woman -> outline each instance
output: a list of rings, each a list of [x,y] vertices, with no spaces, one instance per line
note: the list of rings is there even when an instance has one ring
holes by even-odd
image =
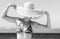
[[[52,28],[50,27],[50,16],[49,16],[49,13],[47,11],[41,11],[42,14],[46,14],[47,15],[47,24],[45,25],[44,24],[40,24],[34,21],[33,21],[31,19],[36,19],[36,18],[40,18],[36,16],[36,15],[41,15],[41,14],[39,14],[39,11],[37,11],[36,10],[34,11],[34,4],[30,2],[27,2],[26,4],[24,4],[24,9],[26,9],[26,11],[27,11],[25,14],[23,13],[24,15],[23,15],[24,17],[23,18],[20,18],[20,17],[12,17],[7,15],[8,11],[10,7],[13,7],[16,11],[17,5],[13,5],[13,4],[11,4],[7,6],[2,15],[2,18],[5,19],[7,21],[12,23],[15,23],[18,26],[18,29],[17,29],[17,39],[31,39],[31,37],[32,36],[31,33],[34,32],[32,31],[32,27],[31,26],[35,25],[35,24],[40,25],[46,27],[46,28]],[[30,14],[30,11],[32,14]],[[31,12],[33,11],[34,13]],[[34,15],[35,15],[35,18]],[[29,12],[27,13],[27,12]],[[26,15],[27,14],[27,15]]]

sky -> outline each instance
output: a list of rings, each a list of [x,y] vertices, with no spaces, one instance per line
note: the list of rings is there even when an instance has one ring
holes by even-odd
[[[2,15],[3,11],[8,4],[11,3],[15,2],[17,4],[21,6],[24,6],[22,5],[26,2],[33,2],[35,5],[35,9],[40,10],[45,10],[49,12],[51,20],[51,28],[53,29],[60,28],[60,0],[0,0],[0,28],[2,28],[11,29],[12,27],[12,29],[18,27],[13,23],[11,23],[6,21],[1,18],[1,13]],[[17,16],[16,13],[13,8],[10,8],[8,14],[8,15],[13,16]],[[46,24],[46,19],[47,18],[43,17],[39,20],[40,22],[40,23],[45,24]],[[43,21],[41,21],[41,20],[42,20]]]

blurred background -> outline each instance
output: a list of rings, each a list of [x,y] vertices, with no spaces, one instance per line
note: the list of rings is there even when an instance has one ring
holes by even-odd
[[[60,0],[0,0],[0,32],[16,32],[17,26],[14,23],[11,23],[4,20],[1,18],[1,15],[3,12],[5,8],[10,3],[13,3],[13,2],[19,5],[22,6],[24,5],[24,3],[26,3],[26,2],[33,2],[35,4],[35,9],[37,9],[37,10],[45,10],[49,12],[50,15],[50,18],[51,18],[51,27],[53,29],[53,32],[55,32],[55,29],[57,33],[59,31],[60,32]],[[17,16],[16,11],[12,8],[9,9],[8,15],[10,15],[10,16]],[[39,23],[41,23],[41,24],[46,24],[46,16],[45,15],[43,17],[37,20]],[[39,30],[42,31],[42,29],[45,31],[47,30],[43,28],[41,29],[40,27],[37,27],[38,28],[34,27],[35,28],[35,31],[37,29],[38,32]],[[47,31],[48,31],[48,30]]]

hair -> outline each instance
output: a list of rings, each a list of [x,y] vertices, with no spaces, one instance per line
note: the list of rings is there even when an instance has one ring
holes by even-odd
[[[27,9],[34,9],[34,3],[30,2],[26,2],[24,5],[24,8]]]

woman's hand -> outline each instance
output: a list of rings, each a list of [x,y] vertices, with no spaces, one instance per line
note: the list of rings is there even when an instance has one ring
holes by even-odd
[[[43,11],[43,14],[49,15],[48,11]]]
[[[9,3],[7,7],[9,8],[12,7],[15,9],[16,9],[17,5],[12,3],[10,5]]]

